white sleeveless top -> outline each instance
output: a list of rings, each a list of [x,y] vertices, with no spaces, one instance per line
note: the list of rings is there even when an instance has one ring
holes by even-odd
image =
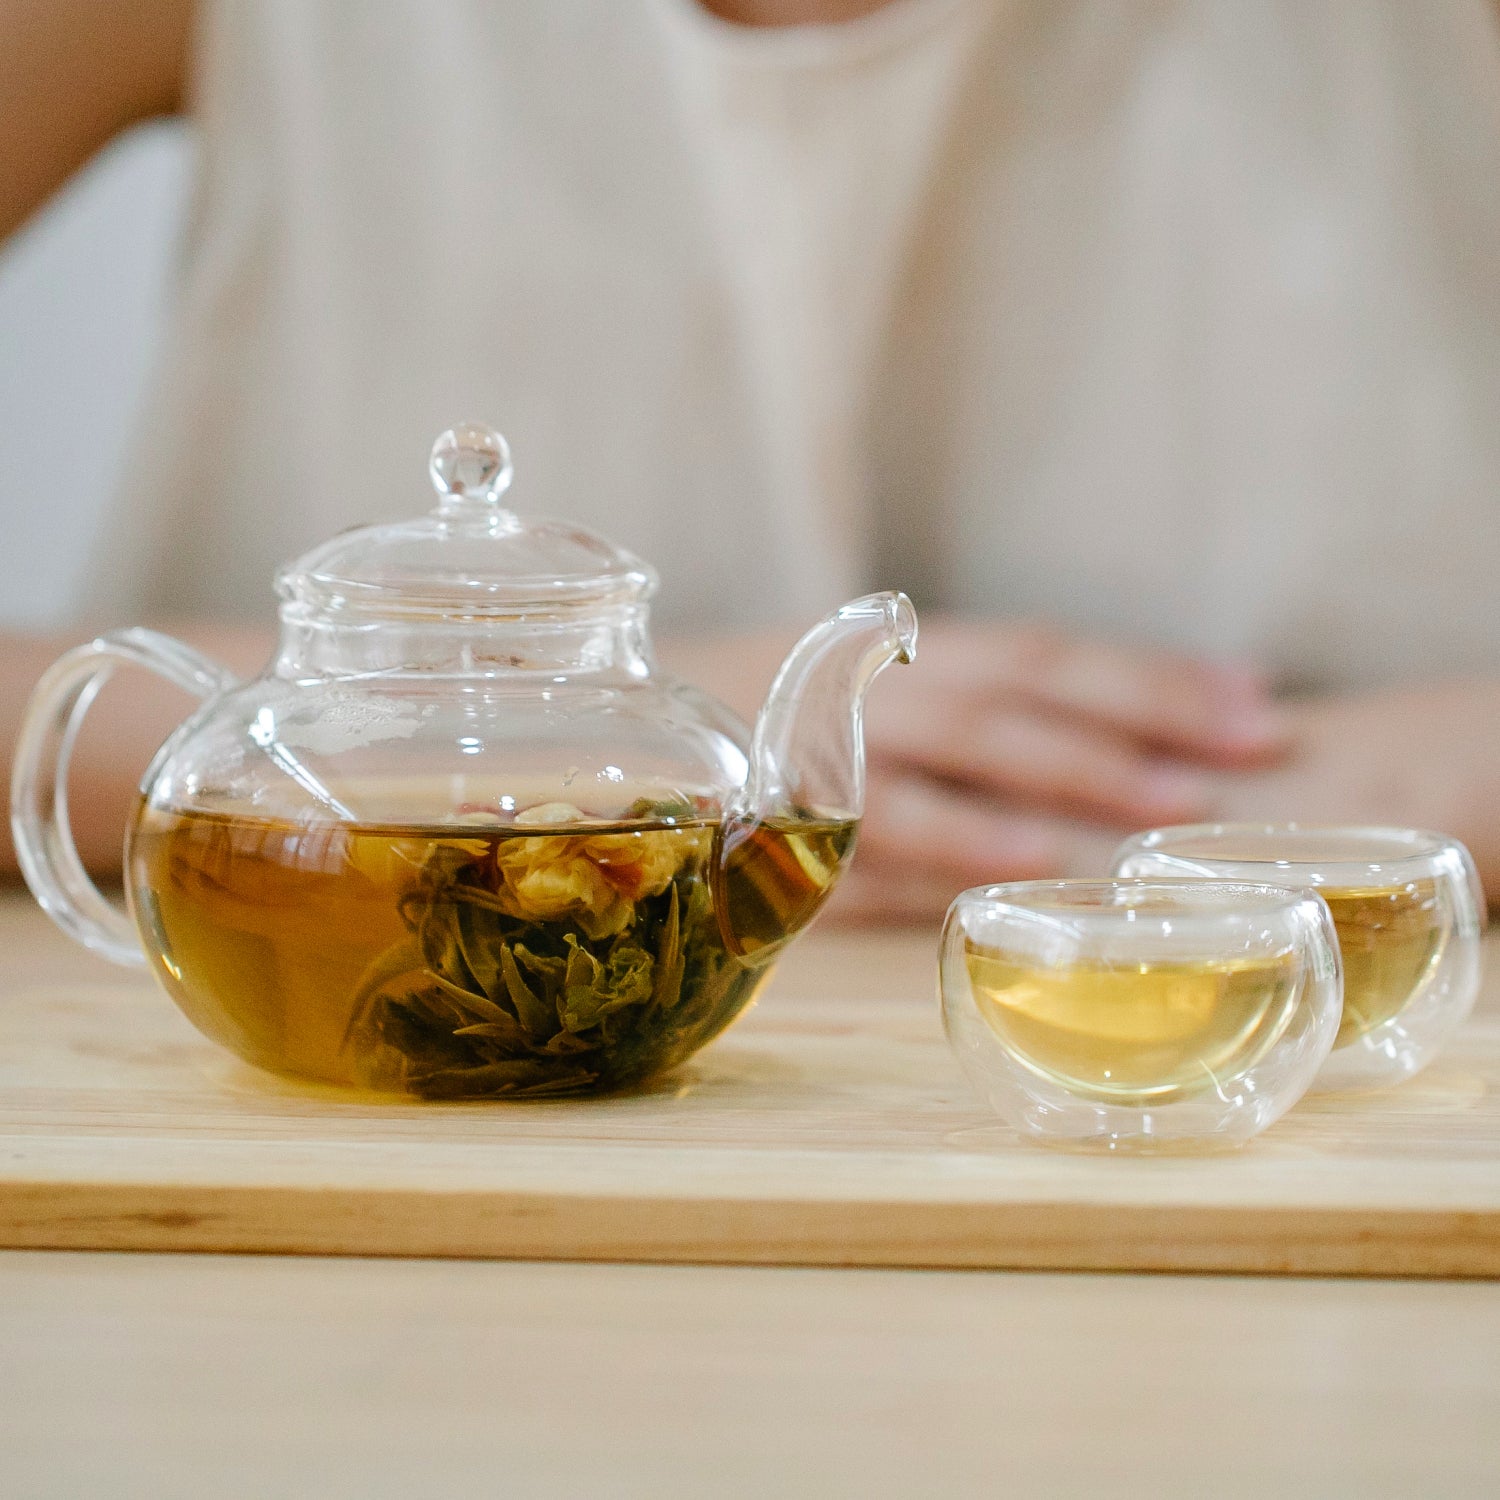
[[[1079,0],[898,0],[864,21],[761,32],[719,23],[690,0],[441,1],[216,0],[202,19],[196,94],[204,155],[175,330],[121,517],[99,559],[99,587],[114,612],[269,619],[274,566],[341,527],[425,508],[425,451],[438,430],[462,418],[500,425],[515,446],[517,505],[584,521],[655,562],[663,575],[661,628],[723,629],[807,618],[865,587],[907,587],[920,604],[985,615],[1051,617],[1083,630],[1248,657],[1301,684],[1355,684],[1500,663],[1500,26],[1489,0],[1174,0],[1115,6]]]

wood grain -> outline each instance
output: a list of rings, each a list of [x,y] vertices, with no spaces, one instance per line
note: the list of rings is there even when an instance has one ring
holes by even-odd
[[[1500,1494],[1500,1290],[1488,1283],[828,1270],[370,1259],[79,1254],[0,1251],[0,1491],[10,1500],[414,1500],[434,1496],[879,1500],[1108,1497],[1112,1500],[1475,1500]]]
[[[945,1046],[932,997],[931,941],[925,936],[816,937],[794,953],[759,1009],[687,1070],[652,1093],[611,1100],[477,1106],[370,1105],[280,1083],[237,1064],[200,1038],[148,982],[75,952],[17,897],[0,903],[0,1242],[3,1246],[805,1264],[1486,1276],[1500,1275],[1500,1026],[1488,1009],[1429,1072],[1388,1095],[1310,1101],[1236,1157],[1106,1160],[1053,1154],[1019,1143],[972,1100]]]

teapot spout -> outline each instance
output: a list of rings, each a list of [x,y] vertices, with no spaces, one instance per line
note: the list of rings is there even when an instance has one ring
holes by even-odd
[[[911,662],[916,650],[917,625],[914,607],[904,593],[886,592],[855,599],[814,625],[796,644],[780,668],[755,726],[749,777],[737,812],[754,820],[791,816],[857,820],[863,812],[865,771],[863,712],[866,693],[874,678],[892,661]]]
[[[865,786],[863,711],[866,692],[876,676],[892,661],[911,662],[916,650],[917,620],[911,601],[902,593],[886,592],[855,599],[818,623],[802,637],[782,664],[754,729],[748,779],[726,814],[717,863],[720,922],[727,945],[742,958],[768,958],[810,921],[831,891],[853,850],[855,826],[863,811]]]

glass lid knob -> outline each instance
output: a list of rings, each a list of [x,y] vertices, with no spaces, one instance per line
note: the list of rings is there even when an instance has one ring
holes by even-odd
[[[461,424],[446,431],[438,438],[431,451],[429,473],[440,498],[440,509],[445,511],[462,506],[466,509],[475,506],[499,509],[500,498],[509,488],[514,474],[509,446],[503,436],[493,429],[477,424]]]

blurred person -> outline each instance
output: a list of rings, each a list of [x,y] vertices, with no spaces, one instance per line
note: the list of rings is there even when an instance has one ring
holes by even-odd
[[[160,619],[247,673],[265,657],[274,566],[339,528],[422,509],[422,457],[434,433],[462,417],[500,422],[519,458],[514,503],[592,525],[654,561],[664,577],[656,620],[666,662],[752,711],[796,628],[865,587],[906,587],[926,616],[919,666],[884,678],[870,703],[870,803],[845,908],[869,916],[928,916],[966,883],[1099,867],[1124,830],[1214,815],[1417,823],[1457,833],[1500,886],[1500,621],[1489,597],[1500,560],[1500,12],[1482,0],[620,0],[520,6],[437,0],[0,0],[0,235],[17,225],[114,134],[152,115],[185,109],[201,135],[200,166],[167,355],[133,468],[96,549],[87,626]],[[182,705],[134,681],[104,700],[80,756],[73,816],[86,857],[108,869],[134,778]],[[65,642],[12,638],[0,644],[0,738],[8,740],[33,680]]]

